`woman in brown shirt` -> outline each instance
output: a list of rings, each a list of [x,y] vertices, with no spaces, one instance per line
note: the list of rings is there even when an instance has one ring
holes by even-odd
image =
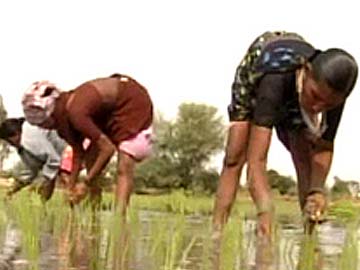
[[[124,213],[128,204],[133,185],[133,173],[136,162],[142,160],[150,154],[152,145],[151,138],[152,133],[153,107],[152,102],[145,88],[130,77],[118,74],[108,77],[87,81],[72,91],[62,92],[54,85],[45,81],[35,83],[25,92],[22,103],[26,119],[32,124],[51,129],[56,129],[60,136],[66,140],[74,149],[73,168],[70,183],[70,199],[71,203],[77,203],[84,198],[90,183],[102,170],[109,161],[114,152],[118,151],[118,179],[116,193],[117,200],[120,204]],[[83,160],[91,164],[84,182],[76,183]],[[83,142],[86,137],[90,140],[91,144],[85,152],[83,148]]]

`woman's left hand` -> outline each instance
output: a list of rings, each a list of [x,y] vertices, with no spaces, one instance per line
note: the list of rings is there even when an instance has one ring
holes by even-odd
[[[76,184],[75,185],[75,186],[70,189],[69,190],[68,197],[69,203],[73,205],[80,203],[86,196],[89,190],[89,189],[88,185],[84,182],[80,182]]]

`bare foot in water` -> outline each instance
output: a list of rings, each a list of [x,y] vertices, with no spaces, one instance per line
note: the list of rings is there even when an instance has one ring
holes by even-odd
[[[258,218],[257,229],[256,233],[258,237],[264,237],[270,239],[271,237],[271,236],[272,216],[270,212],[264,212],[258,214]]]

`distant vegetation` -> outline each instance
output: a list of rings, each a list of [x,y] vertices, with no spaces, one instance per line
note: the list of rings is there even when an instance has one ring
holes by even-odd
[[[7,144],[1,140],[0,141],[0,171],[2,171],[3,167],[3,162],[7,157],[9,153],[9,148]],[[0,123],[1,123],[5,120],[7,116],[7,112],[3,103],[3,100],[1,94],[0,97]]]
[[[154,127],[155,132],[154,151],[152,157],[141,163],[136,170],[135,176],[136,188],[138,192],[160,192],[180,189],[190,193],[211,194],[216,191],[219,174],[218,170],[211,166],[211,161],[214,156],[224,151],[226,127],[222,118],[215,107],[203,104],[189,103],[184,103],[179,106],[177,117],[172,121],[167,120],[159,113],[155,116]],[[267,172],[270,188],[281,195],[297,195],[296,181],[292,177],[283,175],[272,169]],[[330,191],[334,198],[348,196],[357,197],[359,190],[359,184],[355,181],[344,181],[335,176],[335,183]],[[2,177],[14,177],[23,167],[23,163],[16,163],[10,171],[6,172],[2,171],[2,162],[8,156],[9,148],[5,143],[0,141],[0,170]],[[116,159],[108,165],[101,181],[107,186],[114,184],[117,168]],[[0,95],[0,122],[4,120],[7,114]]]

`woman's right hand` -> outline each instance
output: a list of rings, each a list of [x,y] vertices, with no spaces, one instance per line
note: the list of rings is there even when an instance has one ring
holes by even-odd
[[[106,165],[114,153],[116,149],[115,145],[114,145],[106,135],[102,134],[96,142],[96,145],[98,149],[98,152],[95,161],[91,167],[88,172],[87,179],[88,182],[92,181],[95,177],[99,175]]]

